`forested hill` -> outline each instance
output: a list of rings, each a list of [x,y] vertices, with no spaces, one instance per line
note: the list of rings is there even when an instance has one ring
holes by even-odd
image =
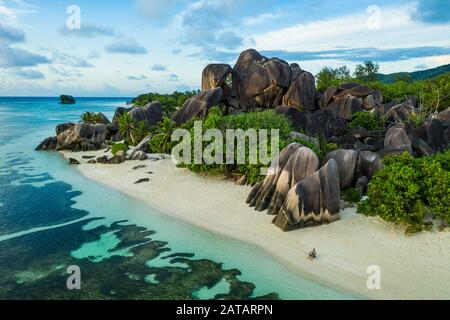
[[[409,72],[404,72],[389,74],[378,74],[377,76],[379,81],[386,83],[392,83],[400,79],[409,79],[415,81],[420,80],[424,80],[436,77],[445,73],[450,72],[450,64],[446,64],[448,65],[444,65],[431,69],[424,70],[408,73]]]

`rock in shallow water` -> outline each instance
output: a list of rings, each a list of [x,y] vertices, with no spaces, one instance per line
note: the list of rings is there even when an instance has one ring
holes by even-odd
[[[35,150],[38,151],[51,151],[56,149],[57,145],[57,137],[50,137],[48,138],[47,138],[38,145]]]

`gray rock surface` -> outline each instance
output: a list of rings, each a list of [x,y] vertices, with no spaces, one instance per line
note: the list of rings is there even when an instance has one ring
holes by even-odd
[[[275,225],[284,231],[288,231],[303,227],[325,223],[330,223],[339,220],[340,202],[339,173],[337,163],[332,159],[317,172],[298,183],[290,190],[282,207],[274,220]]]

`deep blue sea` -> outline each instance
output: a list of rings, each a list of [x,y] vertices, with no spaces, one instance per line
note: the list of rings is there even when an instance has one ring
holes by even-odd
[[[79,98],[76,105],[60,105],[57,98],[0,98],[0,299],[248,299],[252,298],[283,299],[351,299],[352,297],[301,277],[286,268],[256,247],[204,231],[151,209],[134,199],[84,178],[57,153],[33,151],[44,138],[54,135],[54,127],[61,122],[77,122],[84,111],[101,112],[111,118],[116,107],[124,106],[128,98]],[[79,266],[81,273],[81,290],[68,290],[66,283],[68,277],[67,268],[73,265]]]

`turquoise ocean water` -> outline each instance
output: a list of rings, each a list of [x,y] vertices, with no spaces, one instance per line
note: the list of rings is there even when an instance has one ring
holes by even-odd
[[[140,202],[85,178],[56,153],[35,152],[34,148],[46,137],[54,135],[54,127],[61,122],[77,122],[84,111],[102,112],[111,118],[116,107],[125,105],[126,98],[81,98],[76,105],[60,106],[56,98],[0,98],[0,299],[247,299],[251,298],[312,299],[352,299],[351,296],[303,278],[290,271],[256,247],[204,231],[172,218],[145,206]],[[82,290],[68,290],[66,284],[68,276],[65,269],[72,265],[80,266]]]

